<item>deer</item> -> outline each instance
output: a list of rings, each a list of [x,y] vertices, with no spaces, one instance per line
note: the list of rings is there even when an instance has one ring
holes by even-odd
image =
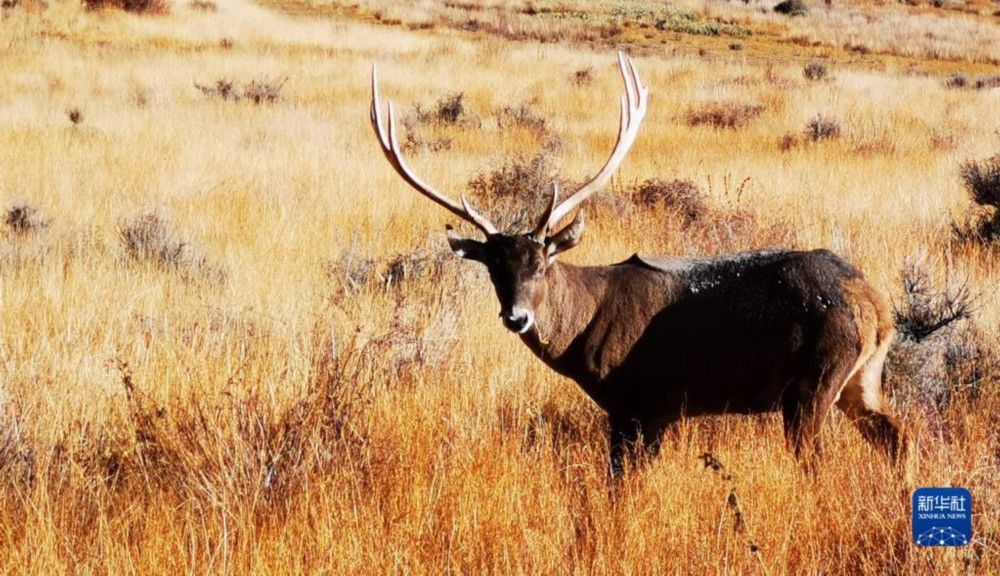
[[[607,414],[609,426],[609,465],[612,476],[622,475],[628,453],[641,447],[655,455],[664,431],[684,416],[781,413],[786,442],[798,460],[809,462],[820,452],[820,432],[834,405],[844,412],[867,441],[895,461],[906,451],[907,440],[899,421],[885,405],[882,390],[883,365],[895,333],[891,310],[859,270],[829,250],[759,250],[701,259],[638,256],[611,265],[583,266],[563,262],[556,257],[580,244],[584,230],[582,203],[607,185],[634,144],[647,111],[650,94],[631,59],[619,51],[618,66],[624,83],[617,140],[609,157],[595,175],[562,200],[556,182],[535,227],[524,232],[502,232],[462,194],[458,203],[435,190],[410,169],[400,148],[392,101],[383,120],[376,67],[372,66],[370,121],[386,160],[411,188],[482,232],[483,239],[463,237],[446,225],[447,242],[456,256],[485,265],[499,302],[503,326],[517,335],[530,351],[555,372],[572,380]],[[576,210],[566,226],[558,224]]]

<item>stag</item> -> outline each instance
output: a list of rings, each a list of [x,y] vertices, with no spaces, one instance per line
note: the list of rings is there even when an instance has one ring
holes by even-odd
[[[817,452],[820,430],[834,404],[847,414],[868,441],[898,459],[907,442],[896,419],[884,406],[881,388],[882,367],[895,331],[886,303],[856,268],[828,250],[799,251],[779,250],[749,252],[704,259],[633,257],[613,265],[578,266],[559,261],[556,256],[580,243],[585,226],[580,205],[608,183],[634,143],[647,110],[649,94],[631,60],[619,52],[618,63],[625,86],[616,145],[600,171],[561,202],[557,184],[536,226],[525,233],[503,233],[462,195],[457,203],[428,185],[410,169],[399,147],[393,104],[389,102],[387,122],[383,120],[376,69],[372,70],[371,122],[386,159],[412,188],[484,233],[485,240],[461,237],[447,226],[449,247],[460,257],[485,264],[500,304],[502,321],[541,360],[561,375],[573,379],[608,415],[610,426],[611,473],[620,475],[627,450],[638,444],[655,451],[664,429],[683,415],[781,412],[786,438],[795,455],[809,460]],[[562,228],[557,225],[576,209],[575,217]]]

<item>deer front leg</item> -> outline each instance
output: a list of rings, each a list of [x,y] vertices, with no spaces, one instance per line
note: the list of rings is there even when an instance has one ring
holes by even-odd
[[[613,478],[623,475],[626,452],[632,450],[635,445],[642,440],[643,426],[637,417],[625,415],[609,415],[610,431],[610,471]]]

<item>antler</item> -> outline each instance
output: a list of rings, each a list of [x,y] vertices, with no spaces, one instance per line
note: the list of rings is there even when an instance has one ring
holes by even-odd
[[[382,151],[389,162],[407,183],[422,194],[459,217],[474,224],[487,235],[497,234],[497,228],[484,216],[474,209],[463,195],[459,204],[439,193],[420,179],[408,166],[403,158],[396,134],[394,107],[392,101],[388,102],[388,131],[385,130],[381,116],[381,106],[378,89],[376,67],[372,67],[372,98],[370,116],[370,120],[378,138]]]
[[[625,94],[620,97],[621,107],[620,126],[616,145],[607,161],[597,174],[551,212],[548,222],[548,227],[552,227],[595,192],[605,186],[619,167],[636,139],[641,124],[647,111],[649,89],[641,84],[636,67],[623,51],[619,51],[618,56],[620,69],[625,85]]]

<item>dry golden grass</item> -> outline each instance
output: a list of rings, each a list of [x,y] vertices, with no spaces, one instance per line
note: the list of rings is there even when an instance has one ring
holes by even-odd
[[[966,486],[976,497],[975,543],[959,550],[914,548],[909,535],[909,490],[840,417],[826,429],[827,459],[815,476],[803,473],[785,450],[777,418],[720,417],[685,421],[667,438],[662,455],[615,483],[607,479],[604,415],[573,385],[548,371],[496,320],[493,292],[483,272],[450,256],[440,233],[449,216],[403,186],[381,158],[367,122],[369,67],[378,61],[386,94],[407,114],[463,91],[467,120],[454,124],[414,121],[414,136],[448,143],[449,149],[416,151],[412,163],[428,180],[455,194],[474,176],[519,153],[530,157],[548,144],[564,178],[579,180],[596,167],[612,143],[618,86],[610,43],[629,38],[628,26],[609,39],[583,34],[587,19],[565,23],[550,43],[507,40],[497,28],[466,32],[437,20],[421,26],[377,2],[323,10],[299,1],[293,17],[240,0],[216,0],[217,11],[176,3],[168,16],[139,17],[108,11],[89,13],[70,3],[3,9],[1,30],[0,209],[33,208],[0,232],[0,562],[9,573],[554,573],[985,574],[999,571],[1000,388],[992,370],[935,408],[919,401],[918,372],[890,392],[920,444],[915,484]],[[973,320],[982,347],[1000,343],[998,248],[954,241],[951,225],[971,208],[958,175],[962,161],[994,155],[1000,146],[997,90],[947,89],[943,77],[908,70],[997,73],[995,46],[956,26],[909,44],[884,27],[869,59],[851,63],[826,16],[785,25],[830,43],[831,79],[815,82],[802,78],[813,49],[794,55],[772,15],[734,17],[747,9],[710,1],[699,13],[761,28],[742,52],[725,50],[725,39],[674,33],[638,41],[632,52],[654,97],[644,131],[614,185],[590,205],[588,237],[567,259],[580,263],[606,263],[641,254],[707,254],[779,244],[833,249],[856,263],[884,293],[900,300],[899,269],[918,255],[938,277],[963,278],[981,295]],[[651,177],[689,179],[707,192],[708,220],[686,223],[660,208],[637,208],[626,199],[626,188]],[[689,112],[718,104],[761,106],[761,113],[736,130],[688,125]],[[276,103],[224,100],[196,89],[223,80],[281,84]],[[840,123],[840,138],[808,143],[803,132],[817,113]],[[497,111],[526,104],[546,126],[498,125]],[[999,28],[987,18],[950,10],[939,17],[967,20],[995,39]],[[498,5],[490,18],[518,23],[526,16]],[[702,464],[704,452],[715,453],[733,479]],[[747,526],[734,530],[733,489]],[[588,67],[593,80],[583,87],[573,78]],[[130,250],[124,240],[152,243],[150,250]],[[902,18],[918,8],[886,7]],[[804,137],[781,150],[786,134]],[[584,12],[606,15],[610,2]]]

